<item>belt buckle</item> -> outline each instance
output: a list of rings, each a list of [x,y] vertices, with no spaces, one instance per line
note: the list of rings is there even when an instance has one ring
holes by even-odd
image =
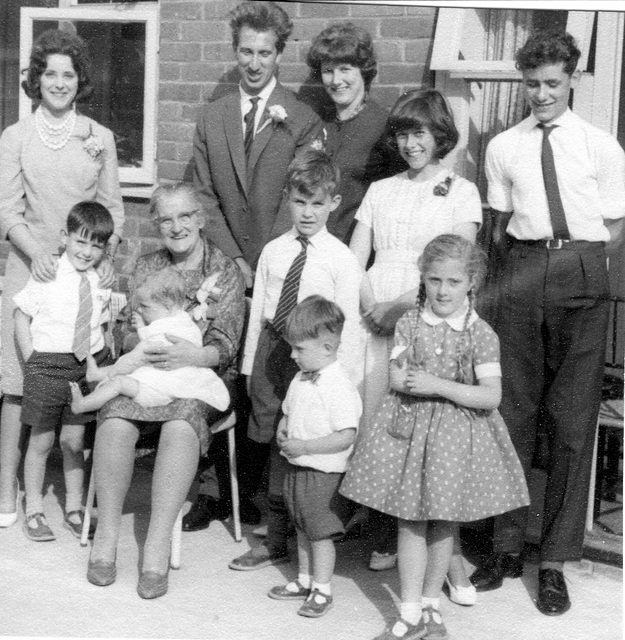
[[[555,238],[553,239],[549,239],[546,241],[546,245],[548,249],[561,249],[568,241],[564,239],[560,238]]]

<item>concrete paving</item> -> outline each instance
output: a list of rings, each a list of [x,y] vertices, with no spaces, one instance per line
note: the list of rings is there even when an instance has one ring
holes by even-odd
[[[338,564],[334,582],[335,606],[325,617],[315,620],[296,616],[298,603],[273,601],[266,596],[268,589],[295,576],[296,563],[249,572],[236,572],[228,569],[227,562],[257,542],[250,526],[244,528],[244,542],[234,542],[229,523],[213,522],[208,530],[183,534],[181,569],[170,573],[170,590],[163,598],[144,602],[136,593],[139,561],[149,515],[149,470],[138,466],[124,513],[118,557],[118,579],[112,586],[101,588],[89,584],[85,578],[89,549],[80,547],[77,539],[62,527],[62,489],[59,483],[58,460],[52,460],[44,505],[49,523],[57,535],[57,541],[36,544],[22,535],[21,523],[0,531],[0,637],[199,638],[205,640],[329,640],[374,639],[397,614],[399,583],[396,570],[375,573],[366,568],[367,551],[358,539],[338,545]],[[622,617],[623,597],[622,570],[606,565],[585,561],[567,564],[565,572],[573,606],[563,617],[545,617],[535,607],[537,565],[527,564],[523,579],[506,580],[502,589],[479,595],[478,603],[471,608],[460,607],[442,597],[442,612],[452,640],[616,640],[623,637]]]

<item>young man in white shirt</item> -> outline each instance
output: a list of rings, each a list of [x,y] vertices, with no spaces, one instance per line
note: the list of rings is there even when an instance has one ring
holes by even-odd
[[[585,518],[594,439],[601,394],[608,315],[609,286],[605,254],[619,242],[625,214],[625,154],[615,139],[579,118],[568,107],[570,95],[582,75],[577,65],[581,53],[571,35],[545,31],[530,38],[517,54],[517,67],[521,70],[531,115],[514,127],[496,136],[487,147],[488,202],[497,214],[512,214],[506,230],[508,251],[505,258],[496,328],[502,344],[503,398],[500,409],[528,477],[535,447],[540,407],[544,406],[550,447],[545,494],[537,607],[545,615],[560,615],[571,607],[562,569],[564,561],[581,559]],[[500,587],[504,577],[521,577],[523,570],[521,558],[528,512],[526,508],[495,518],[494,555],[470,577],[479,592]]]

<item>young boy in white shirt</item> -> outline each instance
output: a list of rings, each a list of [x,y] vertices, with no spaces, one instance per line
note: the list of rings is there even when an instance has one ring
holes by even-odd
[[[24,390],[21,417],[23,423],[31,428],[24,466],[26,508],[23,529],[26,536],[33,541],[54,541],[55,536],[44,518],[42,493],[47,459],[54,442],[56,425],[61,424],[60,440],[66,488],[64,527],[80,538],[83,519],[82,499],[84,475],[83,464],[84,425],[93,419],[93,415],[75,415],[70,410],[70,382],[85,382],[86,356],[91,353],[99,364],[108,357],[101,325],[106,319],[104,312],[110,301],[111,289],[101,289],[95,268],[102,258],[107,243],[114,230],[113,220],[108,210],[98,202],[80,202],[71,209],[61,239],[65,250],[59,261],[55,280],[43,283],[31,277],[26,286],[15,297],[15,335],[25,362]]]
[[[347,246],[328,232],[326,225],[329,215],[340,205],[341,197],[337,193],[340,178],[339,171],[325,152],[310,147],[298,154],[289,167],[286,191],[294,227],[266,245],[259,259],[241,372],[248,377],[248,390],[252,406],[248,432],[249,439],[258,444],[258,457],[270,455],[268,496],[269,508],[267,540],[231,562],[228,567],[237,570],[252,570],[288,561],[287,545],[288,515],[281,494],[286,463],[277,446],[275,437],[281,414],[281,404],[298,367],[291,361],[291,348],[284,339],[284,298],[290,296],[290,308],[310,295],[318,294],[336,303],[345,315],[345,338],[340,345],[337,356],[355,381],[362,377],[362,369],[359,294],[362,271],[357,259]],[[298,261],[304,260],[299,280],[294,290],[285,285]],[[258,470],[261,474],[264,466],[259,463]]]
[[[355,384],[336,358],[345,318],[338,305],[316,295],[306,299],[292,310],[287,320],[285,336],[292,349],[292,357],[300,369],[291,383],[282,407],[284,415],[278,428],[277,442],[283,456],[288,459],[283,495],[297,532],[299,571],[298,578],[284,586],[273,587],[268,594],[271,598],[281,600],[305,600],[297,613],[302,616],[319,617],[325,614],[333,604],[331,583],[336,557],[334,539],[345,533],[344,524],[349,514],[347,502],[338,492],[352,449],[362,411],[362,403]]]

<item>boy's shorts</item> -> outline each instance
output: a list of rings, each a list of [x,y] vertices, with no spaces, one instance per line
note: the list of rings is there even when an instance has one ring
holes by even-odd
[[[349,519],[351,512],[349,501],[337,492],[345,473],[328,473],[307,467],[301,467],[289,463],[284,483],[283,496],[287,507],[297,529],[302,531],[310,541],[340,538],[345,532],[345,524]]]
[[[72,353],[54,353],[33,351],[25,366],[21,421],[28,426],[53,429],[59,425],[87,424],[95,419],[95,414],[73,414],[70,408],[71,396],[69,382],[78,382],[84,395],[91,392],[85,378],[86,372],[86,362],[79,363]],[[108,358],[110,350],[106,347],[93,356],[101,366]]]

